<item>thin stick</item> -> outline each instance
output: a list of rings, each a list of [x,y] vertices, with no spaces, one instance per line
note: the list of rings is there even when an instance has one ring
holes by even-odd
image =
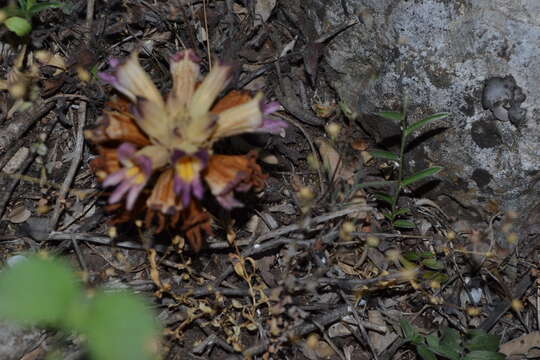
[[[207,17],[207,13],[206,9],[207,5],[206,0],[203,0],[203,11],[204,23],[206,35],[207,51],[209,66],[209,70],[213,69],[212,68],[212,64],[211,53],[209,37],[208,26]]]
[[[62,209],[62,205],[66,200],[66,196],[76,173],[79,168],[79,164],[82,158],[84,146],[84,136],[83,132],[86,120],[86,102],[81,102],[78,113],[78,122],[77,135],[73,158],[65,179],[61,187],[60,191],[54,210],[53,214],[49,222],[49,228],[51,232],[56,228]]]
[[[62,206],[66,200],[66,196],[68,192],[79,167],[79,164],[82,158],[84,147],[84,128],[86,123],[87,109],[87,102],[83,99],[81,99],[78,111],[78,125],[76,142],[72,162],[65,179],[60,190],[59,196],[55,206],[53,214],[49,222],[49,231],[55,230],[62,210]],[[87,46],[90,43],[92,26],[94,13],[95,0],[87,0],[86,17],[86,31],[85,42]]]

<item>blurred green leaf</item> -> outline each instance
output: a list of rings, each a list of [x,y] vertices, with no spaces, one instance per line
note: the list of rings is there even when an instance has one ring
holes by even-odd
[[[416,330],[408,320],[404,319],[400,319],[400,326],[402,330],[403,336],[405,340],[412,343],[416,345],[418,345],[422,340],[421,336],[418,334]]]
[[[125,293],[100,293],[93,298],[88,310],[88,316],[83,330],[87,337],[89,350],[95,359],[104,360],[116,360],[120,359],[141,360],[153,359],[155,355],[151,349],[158,346],[158,328],[151,311],[143,301],[131,294]]]
[[[61,261],[45,259],[36,257],[31,257],[5,270],[0,273],[0,316],[9,319],[26,323],[33,323],[49,325],[57,325],[64,322],[67,313],[76,312],[77,306],[81,299],[81,288],[76,278],[68,265]]]
[[[468,350],[473,351],[492,351],[496,352],[499,346],[500,340],[499,336],[495,335],[489,334],[482,330],[475,329],[468,332],[469,339],[466,343],[465,346]]]
[[[441,344],[447,346],[458,348],[461,342],[461,338],[459,333],[457,330],[450,328],[446,327],[441,330]]]
[[[402,180],[401,184],[403,185],[401,186],[407,186],[415,182],[425,178],[433,175],[437,173],[443,169],[444,168],[439,166],[435,166],[427,169],[425,169],[413,175]]]
[[[428,347],[435,347],[435,348],[439,347],[439,338],[434,334],[430,334],[430,335],[425,336]]]
[[[396,184],[396,181],[388,181],[385,180],[381,181],[374,181],[361,183],[357,185],[355,185],[355,188],[358,189],[370,187],[387,187]]]
[[[423,272],[422,277],[425,280],[429,280],[436,281],[440,283],[445,283],[449,279],[448,275],[445,274],[440,272],[432,271],[427,271]]]
[[[473,351],[469,353],[464,356],[463,360],[504,360],[506,359],[505,355],[502,354],[494,351],[486,351],[476,350],[478,351]]]
[[[29,33],[32,29],[32,27],[30,23],[25,19],[20,17],[15,16],[9,18],[4,21],[4,23],[9,30],[15,33],[20,37],[24,36]]]
[[[421,261],[421,264],[431,269],[435,270],[439,270],[444,269],[445,265],[435,259],[431,258],[427,259],[425,259]]]
[[[398,210],[393,213],[394,217],[394,218],[403,215],[411,213],[409,208],[399,208]]]
[[[391,224],[395,227],[399,228],[412,229],[416,228],[416,224],[413,222],[408,220],[400,219],[395,221]]]
[[[448,113],[438,113],[433,115],[432,115],[412,124],[404,130],[404,136],[407,137],[413,132],[427,123],[431,121],[432,121],[445,118],[450,114]]]
[[[403,253],[403,257],[410,261],[416,261],[420,260],[420,257],[418,253],[410,251],[408,252]]]
[[[375,193],[374,195],[377,200],[383,201],[390,205],[394,204],[393,203],[393,197],[387,194],[383,193]]]
[[[437,360],[437,358],[435,354],[431,351],[430,350],[427,346],[423,345],[418,345],[416,349],[417,349],[418,354],[420,355],[422,359],[427,360]]]
[[[42,3],[39,3],[33,6],[29,9],[29,11],[31,15],[35,15],[44,10],[51,8],[60,8],[64,6],[64,4],[63,3],[55,2],[46,2]]]
[[[381,117],[382,117],[386,119],[402,122],[405,118],[405,114],[400,112],[386,111],[382,111],[384,112],[378,112],[374,114]]]
[[[400,257],[399,260],[401,264],[402,264],[405,269],[412,270],[417,268],[418,266],[414,263],[408,260],[404,257]]]
[[[390,160],[395,161],[399,161],[399,155],[396,154],[391,152],[380,150],[374,150],[369,152],[373,157],[378,158]]]

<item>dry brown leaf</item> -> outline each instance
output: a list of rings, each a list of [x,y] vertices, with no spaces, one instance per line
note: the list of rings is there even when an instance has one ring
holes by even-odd
[[[522,336],[512,340],[500,346],[499,351],[504,354],[508,357],[512,357],[517,356],[516,359],[522,359],[524,354],[527,358],[531,358],[540,356],[540,331],[536,331]]]
[[[339,169],[341,163],[340,158],[341,158],[339,154],[329,142],[322,138],[320,138],[315,141],[318,146],[325,170],[326,170],[330,177],[336,176],[337,178],[337,173]]]
[[[264,23],[268,20],[271,15],[272,12],[276,5],[277,0],[257,0],[255,6],[255,12],[256,16],[255,21],[255,25],[258,25]]]
[[[367,141],[363,139],[356,139],[351,145],[351,146],[354,150],[361,151],[365,151],[368,149],[369,145]]]
[[[31,212],[22,204],[20,205],[15,207],[7,216],[7,220],[13,223],[18,224],[25,222],[31,215]]]
[[[380,353],[393,343],[398,336],[395,332],[389,332],[383,335],[377,332],[373,331],[369,331],[368,335],[373,346],[377,353]],[[386,325],[382,315],[379,311],[375,310],[368,310],[368,316],[369,322],[379,325]]]
[[[344,272],[349,275],[358,275],[358,271],[355,270],[354,267],[342,262],[338,262],[338,267]]]

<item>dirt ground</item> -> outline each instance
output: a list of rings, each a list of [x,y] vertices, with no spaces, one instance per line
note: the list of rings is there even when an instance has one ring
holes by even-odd
[[[404,217],[416,225],[410,229],[393,226],[385,215],[389,208],[377,193],[392,190],[380,184],[396,178],[398,170],[394,161],[374,158],[369,152],[378,146],[365,132],[353,110],[344,108],[329,84],[332,73],[325,70],[324,46],[330,39],[318,42],[300,33],[277,1],[155,1],[121,0],[95,1],[72,0],[62,9],[47,9],[34,16],[32,32],[20,38],[2,26],[1,77],[5,86],[0,95],[0,261],[24,252],[45,251],[65,257],[79,270],[88,288],[129,289],[151,298],[165,332],[160,349],[164,359],[256,358],[265,359],[421,359],[416,346],[404,340],[403,320],[407,320],[419,334],[442,336],[438,331],[448,326],[465,338],[472,328],[500,336],[500,351],[508,355],[534,354],[539,323],[537,307],[539,303],[534,276],[538,264],[534,246],[499,248],[493,239],[492,222],[503,222],[508,240],[513,240],[512,225],[515,213],[475,222],[444,213],[435,202],[418,196],[413,189],[403,189],[397,207],[411,209]],[[195,50],[204,75],[218,58],[236,69],[228,89],[263,91],[267,100],[277,100],[283,108],[273,115],[289,125],[280,135],[246,134],[216,143],[215,152],[241,154],[254,150],[266,177],[264,189],[237,195],[246,206],[230,211],[211,206],[212,233],[199,253],[193,252],[182,233],[173,227],[157,234],[155,226],[142,226],[135,220],[113,225],[114,215],[107,206],[107,191],[100,185],[89,163],[97,157],[96,146],[84,138],[82,130],[95,128],[115,90],[96,75],[110,70],[109,58],[126,58],[133,50],[139,50],[141,64],[164,94],[171,88],[169,57],[185,48]],[[53,336],[28,351],[43,359],[49,342],[59,341]],[[64,340],[66,352],[78,347]],[[462,348],[459,359],[473,350]]]

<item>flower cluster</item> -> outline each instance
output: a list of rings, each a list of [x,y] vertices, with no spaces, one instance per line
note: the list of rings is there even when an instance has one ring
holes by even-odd
[[[123,62],[116,59],[109,61],[113,72],[100,74],[101,79],[112,85],[122,96],[111,101],[97,127],[85,133],[87,139],[96,144],[100,156],[93,160],[91,164],[103,186],[113,188],[108,200],[110,209],[123,209],[122,215],[117,218],[118,222],[130,220],[143,212],[147,227],[157,221],[158,232],[169,226],[178,226],[196,252],[203,246],[204,233],[210,233],[210,217],[200,201],[212,195],[223,208],[230,209],[243,205],[234,196],[235,191],[244,192],[252,188],[260,189],[264,183],[264,177],[253,153],[245,155],[228,155],[214,154],[213,145],[222,138],[248,132],[265,132],[276,133],[286,126],[283,122],[266,116],[279,109],[279,103],[263,103],[262,94],[253,96],[243,91],[233,91],[218,99],[230,79],[230,67],[223,64],[216,64],[201,82],[200,77],[199,60],[192,50],[185,50],[171,57],[170,68],[173,84],[169,94],[164,98],[139,63],[136,52]]]

